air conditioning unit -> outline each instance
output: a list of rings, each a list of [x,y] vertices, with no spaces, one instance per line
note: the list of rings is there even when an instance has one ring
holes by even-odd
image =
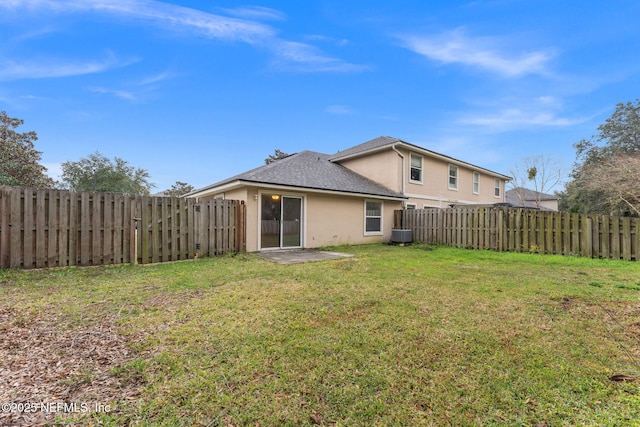
[[[392,229],[391,241],[392,243],[403,244],[412,243],[412,229]]]

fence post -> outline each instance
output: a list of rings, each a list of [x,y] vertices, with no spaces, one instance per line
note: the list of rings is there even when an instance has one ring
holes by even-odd
[[[593,257],[593,247],[592,222],[592,218],[589,216],[583,216],[582,232],[583,234],[582,238],[583,242],[583,255],[589,257]]]
[[[245,213],[246,206],[244,201],[237,201],[237,206],[235,222],[236,232],[236,250],[239,252],[244,252],[246,249],[246,239],[245,235],[246,219],[246,211]]]
[[[10,231],[11,225],[10,221],[11,207],[11,202],[9,190],[4,187],[0,188],[0,268],[6,268],[10,267],[10,251],[11,247],[10,242],[11,233]]]
[[[622,245],[622,256],[625,261],[630,261],[632,257],[631,232],[631,217],[622,217],[622,229],[621,233]]]
[[[497,213],[498,213],[497,229],[496,233],[497,233],[496,239],[497,238],[498,251],[501,252],[505,251],[506,231],[506,225],[504,217],[504,209],[499,208]]]

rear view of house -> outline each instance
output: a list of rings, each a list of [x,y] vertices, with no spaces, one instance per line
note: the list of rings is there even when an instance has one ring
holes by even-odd
[[[291,248],[311,248],[332,245],[373,243],[389,241],[393,224],[393,211],[401,208],[446,207],[452,204],[491,204],[504,202],[504,186],[509,177],[423,148],[392,137],[380,137],[332,155],[308,151],[298,153],[189,193],[187,197],[237,199],[246,202],[246,246],[248,251]]]

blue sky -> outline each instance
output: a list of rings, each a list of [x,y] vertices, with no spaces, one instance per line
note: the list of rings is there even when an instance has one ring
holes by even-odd
[[[38,132],[37,149],[43,152],[43,163],[55,176],[61,162],[80,159],[97,150],[112,159],[115,155],[149,171],[158,192],[179,180],[201,187],[260,165],[275,148],[291,153],[307,150],[333,153],[384,134],[506,174],[526,156],[551,155],[570,168],[575,158],[573,143],[593,135],[618,104],[640,98],[640,3],[636,0],[586,1],[515,0],[459,1],[256,1],[244,3],[228,1],[76,0],[0,0],[0,110],[26,121],[21,130]]]

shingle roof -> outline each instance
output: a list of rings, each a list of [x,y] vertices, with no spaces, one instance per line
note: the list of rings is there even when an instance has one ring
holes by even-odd
[[[402,140],[398,138],[386,136],[382,136],[366,142],[336,153],[328,159],[333,162],[339,162],[347,158],[361,154],[374,152],[382,149],[390,148],[395,145],[399,145],[434,157],[439,158],[473,169],[482,170],[495,176],[504,179],[510,179],[510,177],[488,169],[474,165],[464,161],[430,150]]]
[[[515,197],[519,202],[520,198],[520,194],[522,197],[525,201],[546,200],[559,200],[559,196],[538,192],[522,187],[518,187],[509,190],[504,193],[507,198],[511,197]]]
[[[237,181],[260,184],[267,184],[288,186],[301,188],[352,193],[366,195],[399,198],[406,198],[405,196],[338,164],[329,161],[330,155],[309,151],[304,151],[240,174],[190,193],[194,194]]]
[[[342,158],[347,157],[363,152],[371,151],[376,149],[385,147],[390,146],[397,143],[402,143],[401,139],[386,136],[382,136],[339,152],[331,156],[329,160],[332,161],[338,160]]]
[[[538,192],[522,187],[516,187],[505,192],[505,201],[513,206],[530,207],[536,208],[536,200],[542,201],[559,200],[558,196]]]

